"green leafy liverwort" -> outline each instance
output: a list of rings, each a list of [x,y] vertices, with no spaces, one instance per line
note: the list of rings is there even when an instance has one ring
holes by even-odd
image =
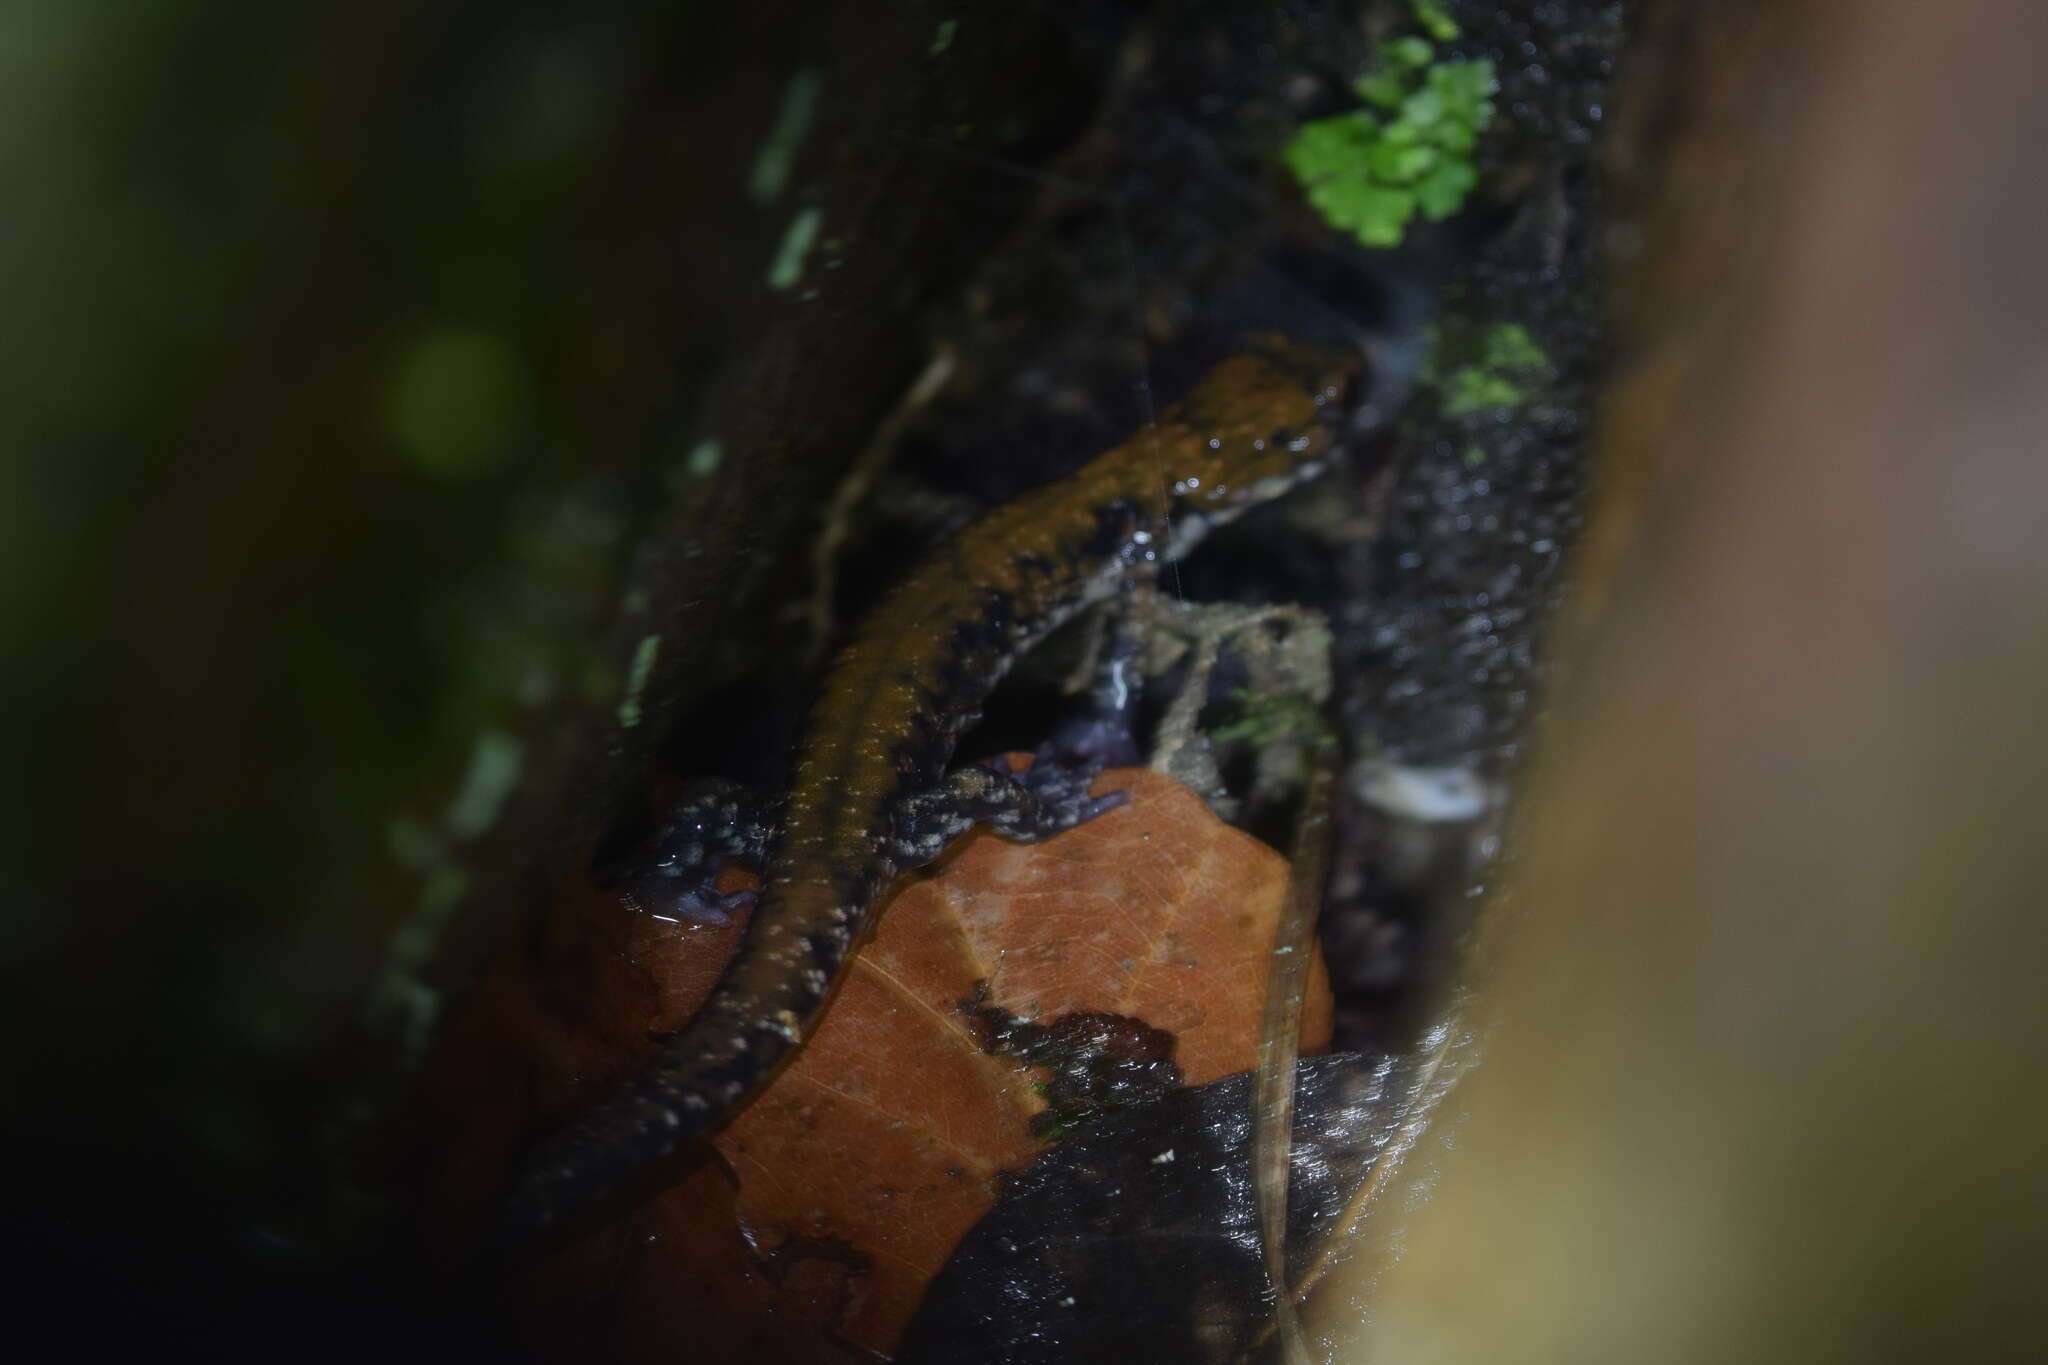
[[[1430,221],[1442,221],[1460,208],[1478,180],[1471,153],[1494,112],[1492,96],[1498,88],[1491,60],[1435,62],[1435,48],[1427,39],[1409,34],[1381,44],[1376,69],[1353,84],[1365,107],[1305,123],[1285,149],[1284,159],[1316,209],[1333,226],[1353,233],[1364,246],[1380,248],[1397,246],[1417,211]],[[1417,4],[1418,21],[1441,41],[1456,37],[1457,29],[1438,4]]]

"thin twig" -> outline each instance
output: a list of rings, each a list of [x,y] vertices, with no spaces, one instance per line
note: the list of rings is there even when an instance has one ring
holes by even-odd
[[[1309,1365],[1310,1359],[1286,1269],[1286,1224],[1296,1076],[1303,998],[1332,842],[1332,764],[1323,759],[1312,764],[1296,830],[1291,870],[1289,903],[1276,928],[1263,1011],[1260,1059],[1253,1083],[1254,1122],[1252,1168],[1262,1239],[1284,1359],[1291,1365]]]

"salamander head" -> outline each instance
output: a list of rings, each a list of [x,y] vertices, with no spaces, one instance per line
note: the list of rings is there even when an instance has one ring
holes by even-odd
[[[1209,530],[1323,472],[1332,457],[1333,429],[1344,419],[1364,363],[1360,352],[1348,347],[1309,346],[1273,339],[1214,368],[1179,406],[1178,420],[1196,436],[1185,453],[1176,455],[1172,469],[1168,558],[1180,558]]]

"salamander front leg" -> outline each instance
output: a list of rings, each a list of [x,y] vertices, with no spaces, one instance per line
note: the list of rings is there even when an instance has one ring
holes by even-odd
[[[1051,761],[1048,745],[1025,771],[1013,773],[1002,767],[976,765],[959,769],[932,790],[907,797],[898,808],[895,834],[888,853],[898,870],[920,866],[937,858],[951,840],[975,824],[985,824],[1004,837],[1023,842],[1040,841],[1124,804],[1128,798],[1122,791],[1091,798],[1087,790],[1103,769],[1099,761],[1066,768]]]
[[[1070,763],[1093,763],[1109,766],[1130,766],[1142,761],[1136,733],[1137,709],[1144,693],[1144,658],[1149,618],[1134,606],[1129,593],[1111,609],[1103,625],[1085,712],[1062,721],[1053,731],[1049,749]]]
[[[721,893],[715,888],[719,874],[729,862],[762,865],[780,822],[777,805],[736,784],[713,778],[691,782],[680,794],[652,838],[600,875],[600,882],[618,893],[627,908],[666,919],[714,925],[729,924],[732,912],[754,904],[755,891]]]

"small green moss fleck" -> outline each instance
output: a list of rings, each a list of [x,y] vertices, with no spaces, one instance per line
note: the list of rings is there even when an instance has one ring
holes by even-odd
[[[447,922],[469,889],[471,876],[434,831],[415,820],[399,816],[387,830],[390,850],[398,862],[421,877],[419,901],[414,911],[395,929],[386,945],[385,960],[366,1006],[369,1024],[389,1036],[419,1038],[432,1020],[440,998],[417,977],[438,947]]]
[[[1451,416],[1461,416],[1484,409],[1518,406],[1526,396],[1525,388],[1497,375],[1493,375],[1468,367],[1454,371],[1444,389],[1444,411]]]
[[[1438,389],[1445,415],[1458,417],[1485,410],[1516,407],[1527,400],[1529,387],[1548,373],[1548,355],[1525,328],[1512,322],[1484,326],[1454,319],[1432,330],[1429,352],[1420,372],[1424,382]]]
[[[1304,742],[1318,749],[1327,749],[1335,743],[1315,705],[1300,695],[1255,696],[1248,689],[1238,688],[1231,693],[1241,708],[1239,719],[1210,731],[1212,739],[1218,742],[1245,740],[1259,747],[1289,739]]]
[[[659,634],[649,634],[639,641],[630,665],[624,692],[617,709],[617,718],[622,728],[631,729],[638,725],[642,717],[641,699],[645,688],[650,680],[659,657],[662,638]]]
[[[1490,328],[1486,334],[1483,353],[1485,365],[1496,368],[1541,368],[1549,365],[1548,356],[1527,330],[1519,324],[1503,323]]]
[[[388,426],[397,445],[419,468],[438,478],[461,481],[483,476],[500,467],[510,454],[512,439],[526,414],[526,387],[519,357],[507,340],[490,331],[449,325],[429,331],[408,345],[398,361],[387,404]]]
[[[444,824],[451,834],[460,839],[476,838],[490,828],[515,782],[522,763],[522,747],[515,737],[500,730],[488,729],[478,734],[463,782],[444,816]]]
[[[1434,39],[1439,42],[1453,42],[1459,37],[1460,30],[1440,0],[1411,0],[1411,10],[1419,26]]]
[[[755,158],[748,191],[756,203],[765,205],[778,198],[786,185],[812,120],[822,82],[818,71],[807,68],[794,73],[787,85],[776,122]]]
[[[953,43],[958,27],[957,20],[948,18],[939,23],[933,37],[929,51],[931,58],[943,55]]]
[[[722,462],[723,456],[722,443],[716,438],[707,438],[698,442],[686,455],[683,466],[686,473],[693,478],[708,478],[716,472]]]
[[[822,212],[815,207],[806,207],[796,214],[783,238],[767,277],[768,285],[777,290],[787,290],[801,280],[805,261],[818,235],[822,222]]]
[[[1391,40],[1381,47],[1381,58],[1384,64],[1396,69],[1410,70],[1427,66],[1434,57],[1434,49],[1428,41],[1411,35]]]

